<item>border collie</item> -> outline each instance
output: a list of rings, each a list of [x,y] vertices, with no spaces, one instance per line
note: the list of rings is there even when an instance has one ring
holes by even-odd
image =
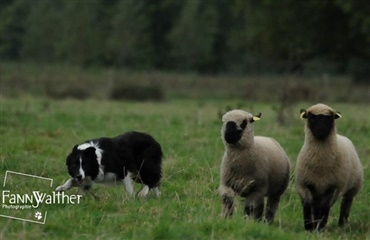
[[[151,188],[157,198],[160,195],[159,188],[161,176],[161,165],[163,153],[160,145],[150,134],[133,131],[130,131],[113,138],[108,138],[104,137],[96,139],[89,140],[79,145],[75,145],[71,152],[66,159],[66,164],[71,178],[62,185],[57,187],[55,191],[65,191],[73,187],[79,187],[85,190],[89,189],[93,183],[108,183],[117,182],[122,180],[126,190],[131,196],[134,192],[132,180],[144,184],[144,186],[138,194],[139,197],[145,197]]]

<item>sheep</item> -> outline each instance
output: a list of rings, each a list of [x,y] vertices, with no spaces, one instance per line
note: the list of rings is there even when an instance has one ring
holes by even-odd
[[[290,165],[288,156],[278,142],[271,138],[259,136],[254,137],[252,123],[260,119],[261,114],[254,116],[250,113],[240,110],[231,110],[222,117],[223,126],[222,124],[221,134],[225,149],[221,165],[221,176],[219,190],[222,201],[222,217],[227,218],[232,216],[234,209],[234,199],[237,194],[245,199],[244,213],[246,217],[251,216],[256,220],[261,221],[265,206],[263,198],[267,197],[267,201],[265,219],[270,225],[273,221],[280,201],[280,197],[288,187],[290,170]]]
[[[296,189],[300,197],[303,209],[304,228],[308,231],[321,230],[326,226],[330,209],[338,197],[343,197],[341,204],[339,221],[338,222],[339,226],[343,226],[347,223],[350,210],[354,196],[359,192],[362,187],[363,179],[363,170],[358,155],[352,142],[347,138],[336,133],[335,120],[341,117],[340,113],[336,111],[324,104],[316,104],[305,110],[301,109],[301,118],[307,120],[305,123],[305,138],[304,143],[297,158],[295,174]]]

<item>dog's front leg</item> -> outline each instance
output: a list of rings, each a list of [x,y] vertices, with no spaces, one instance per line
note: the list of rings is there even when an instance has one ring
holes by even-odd
[[[73,187],[79,186],[79,185],[76,181],[76,180],[72,178],[68,180],[62,185],[58,186],[55,190],[55,192],[65,191],[68,190]]]
[[[142,189],[137,195],[138,197],[142,198],[146,197],[149,192],[149,186],[145,185]]]
[[[123,180],[124,185],[126,190],[129,194],[131,196],[133,195],[134,191],[132,183],[131,172],[130,173],[129,171]]]

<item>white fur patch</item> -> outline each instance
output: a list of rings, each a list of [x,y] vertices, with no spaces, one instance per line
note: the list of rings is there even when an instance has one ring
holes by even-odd
[[[154,187],[153,189],[154,195],[155,197],[159,197],[160,196],[160,192],[158,187]]]
[[[147,195],[149,191],[149,188],[146,184],[142,189],[137,195],[138,197],[143,198],[147,196],[145,195]]]
[[[67,180],[63,185],[58,186],[55,190],[55,192],[65,191],[69,189],[73,186],[73,182],[74,180],[72,179]]]
[[[134,190],[133,188],[131,174],[132,176],[131,172],[128,172],[124,179],[123,180],[124,185],[127,192],[131,195],[133,194]]]
[[[79,162],[80,160],[80,165],[79,172],[81,175],[83,180],[84,178],[85,180],[85,173],[83,169],[82,168],[82,160],[80,156]]]
[[[106,177],[104,173],[104,172],[103,168],[105,167],[99,164],[99,172],[95,180],[97,182],[104,182]]]

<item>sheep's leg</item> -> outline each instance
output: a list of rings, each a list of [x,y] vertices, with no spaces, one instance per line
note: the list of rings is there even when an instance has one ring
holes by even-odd
[[[302,199],[303,213],[304,226],[305,230],[310,231],[311,231],[315,228],[314,227],[312,220],[312,203],[309,201]]]
[[[227,218],[231,217],[233,215],[234,207],[234,198],[236,194],[232,188],[228,187],[221,183],[219,189],[222,201],[222,211],[221,213],[222,217]]]
[[[348,221],[348,219],[349,215],[353,200],[354,194],[355,191],[350,191],[343,196],[343,199],[341,203],[340,214],[339,220],[338,223],[339,226],[344,226]]]
[[[321,229],[326,226],[327,223],[330,210],[330,204],[329,206],[325,206],[323,210],[323,217],[319,227]]]
[[[318,201],[320,200],[316,200],[313,206],[313,230],[320,230],[324,228],[327,222],[330,209],[330,203],[326,202],[319,204]]]
[[[315,199],[312,207],[313,211],[313,222],[312,220],[313,226],[313,230],[318,230],[319,228],[319,223],[321,222],[322,212],[321,214],[322,210],[321,207],[318,202],[317,199],[316,200]]]
[[[344,226],[348,221],[349,214],[353,200],[353,197],[349,197],[351,198],[343,198],[341,205],[340,215],[338,223],[339,226]]]
[[[253,213],[253,203],[247,199],[245,199],[244,213],[246,217],[251,216]]]
[[[222,215],[224,218],[228,218],[232,216],[234,209],[234,197],[230,195],[226,194],[223,194],[222,197]]]
[[[318,204],[316,200],[316,202],[313,206],[313,219],[312,224],[313,222],[312,230],[320,230],[324,228],[327,222],[330,209],[330,205],[329,205],[326,203],[322,204]]]
[[[280,195],[279,197],[269,197],[267,201],[266,212],[266,219],[269,224],[273,224],[272,223],[274,220],[275,215],[278,208],[279,203],[280,199]]]
[[[261,198],[259,198],[254,201],[253,216],[255,220],[260,221],[262,220],[262,217],[264,209],[264,202],[263,197]]]
[[[327,223],[328,218],[331,206],[337,197],[336,192],[337,194],[336,188],[334,185],[330,186],[329,186],[325,193],[322,197],[316,197],[318,198],[313,200],[315,201],[314,202],[318,203],[314,205],[314,220],[316,225],[315,228],[316,229],[320,230],[324,228]]]

